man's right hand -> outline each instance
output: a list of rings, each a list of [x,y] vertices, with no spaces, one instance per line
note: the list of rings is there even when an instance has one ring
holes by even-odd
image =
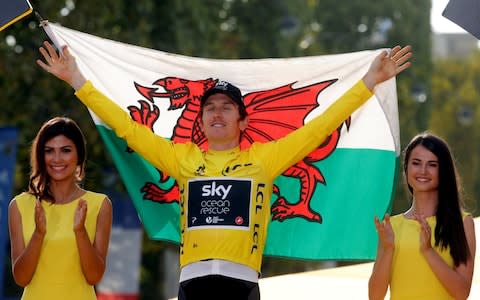
[[[36,61],[39,66],[49,73],[66,82],[76,90],[80,89],[84,84],[86,80],[83,75],[80,71],[76,63],[75,58],[70,53],[67,47],[63,47],[61,55],[59,55],[52,45],[46,41],[43,43],[43,47],[40,47],[39,50],[45,60],[45,63],[40,59]]]

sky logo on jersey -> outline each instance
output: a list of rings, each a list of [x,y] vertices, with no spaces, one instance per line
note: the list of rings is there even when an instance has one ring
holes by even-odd
[[[206,185],[202,187],[202,196],[207,197],[205,196],[210,196],[214,197],[218,195],[219,197],[220,195],[222,200],[225,200],[228,195],[228,194],[232,187],[232,185],[228,185],[226,186],[222,185],[218,185],[214,180],[211,185]]]
[[[225,226],[240,229],[248,229],[250,217],[251,197],[251,180],[247,179],[225,179],[223,178],[215,179],[207,180],[194,180],[189,182],[188,203],[187,229],[200,229],[206,226]]]

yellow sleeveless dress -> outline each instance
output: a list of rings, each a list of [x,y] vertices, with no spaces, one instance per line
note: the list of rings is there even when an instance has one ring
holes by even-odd
[[[21,300],[85,300],[96,299],[94,287],[86,282],[81,269],[80,260],[73,229],[74,213],[80,198],[67,204],[51,204],[42,200],[42,205],[45,211],[47,229],[37,267],[30,283],[24,289]],[[35,228],[34,216],[35,198],[26,192],[14,197],[21,216],[24,240],[27,245]],[[93,242],[96,230],[97,217],[101,206],[106,196],[98,193],[88,192],[81,197],[87,201],[87,213],[85,225],[89,238]]]
[[[419,243],[420,227],[418,221],[406,218],[403,214],[391,217],[391,222],[395,236],[395,250],[392,265],[392,271],[390,281],[390,295],[392,300],[399,299],[416,299],[420,300],[431,299],[439,300],[448,299],[453,299],[437,278],[420,252],[420,241]],[[452,269],[454,264],[449,249],[445,249],[433,248]],[[436,225],[436,216],[427,217],[427,221],[432,230],[432,238],[431,242],[434,246],[434,237],[433,233]]]

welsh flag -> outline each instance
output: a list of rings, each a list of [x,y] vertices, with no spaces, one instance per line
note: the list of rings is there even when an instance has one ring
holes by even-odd
[[[116,42],[66,28],[51,23],[45,29],[56,46],[68,45],[84,74],[101,91],[115,101],[136,121],[147,126],[156,134],[179,143],[193,141],[201,145],[205,143],[204,135],[199,133],[196,122],[200,98],[206,90],[220,80],[226,80],[239,87],[243,94],[250,120],[249,126],[245,132],[241,147],[247,147],[254,141],[266,142],[280,138],[304,124],[321,113],[365,74],[371,62],[380,50],[365,51],[334,55],[278,59],[217,60],[183,56]],[[377,86],[374,96],[335,131],[313,152],[276,178],[271,204],[271,218],[265,255],[318,260],[341,260],[374,259],[376,251],[377,238],[373,222],[374,215],[382,215],[390,209],[395,184],[399,153],[399,130],[395,79]],[[178,188],[174,179],[156,169],[136,153],[92,112],[92,117],[133,201],[144,227],[150,238],[178,243],[180,234]]]

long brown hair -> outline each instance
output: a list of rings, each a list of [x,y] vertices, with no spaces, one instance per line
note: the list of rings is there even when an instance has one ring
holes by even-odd
[[[80,182],[83,178],[86,160],[86,140],[79,126],[72,119],[65,117],[54,117],[43,124],[36,136],[31,147],[30,160],[31,171],[28,188],[29,188],[28,192],[35,196],[38,199],[43,199],[53,201],[55,201],[49,189],[50,179],[46,169],[45,158],[45,144],[50,140],[55,137],[62,135],[71,140],[74,144],[76,148],[78,157],[77,165],[78,169],[77,176],[77,181]]]
[[[436,225],[434,233],[435,241],[435,246],[439,246],[443,249],[449,249],[456,267],[461,263],[465,263],[470,256],[470,253],[464,229],[462,213],[464,209],[460,190],[461,184],[451,151],[447,143],[442,139],[430,133],[425,132],[418,135],[413,138],[404,151],[404,174],[407,179],[407,166],[412,151],[416,146],[421,145],[434,154],[438,158],[439,168],[438,201],[436,216]],[[413,189],[407,182],[408,188],[411,194],[413,194]]]

